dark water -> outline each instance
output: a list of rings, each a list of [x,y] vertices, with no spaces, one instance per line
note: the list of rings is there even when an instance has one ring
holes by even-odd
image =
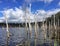
[[[26,29],[21,27],[22,28],[15,27],[17,28],[14,28],[10,27],[9,30],[11,35],[10,38],[9,42],[9,46],[16,46],[18,44],[25,43],[23,42],[27,41],[27,36]],[[50,43],[49,44],[49,40],[45,40],[48,42],[46,42],[42,39],[44,39],[43,33],[44,34],[41,29],[36,30],[38,31],[38,35],[37,46],[49,46],[51,43],[52,45],[51,46],[53,46],[53,41]],[[6,28],[0,28],[0,46],[5,46],[7,42],[7,41],[6,38],[7,40],[7,35]],[[34,36],[35,38],[34,28],[32,28],[32,33],[30,41],[31,45],[32,46],[34,46]]]

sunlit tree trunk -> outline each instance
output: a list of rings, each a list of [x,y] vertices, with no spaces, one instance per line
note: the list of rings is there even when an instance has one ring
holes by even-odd
[[[54,42],[54,46],[57,46],[56,35],[57,31],[56,33],[56,26],[55,22],[56,24],[55,19],[55,14],[54,16],[54,29],[55,35]]]
[[[36,17],[35,15],[35,46],[37,46],[37,41],[38,37],[37,28],[37,24],[38,26]]]
[[[8,46],[9,42],[10,32],[9,34],[8,26],[7,15],[5,14],[6,25],[7,37],[7,41],[6,46]]]

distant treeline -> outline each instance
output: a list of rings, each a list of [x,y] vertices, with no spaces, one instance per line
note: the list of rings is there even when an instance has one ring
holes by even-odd
[[[45,22],[46,24],[46,21],[48,26],[50,21],[50,24],[54,25],[54,15],[53,15],[50,17],[46,18]],[[55,24],[58,25],[58,23],[60,27],[60,13],[59,11],[56,15],[55,13]]]
[[[26,24],[24,23],[8,23],[8,26],[11,27],[25,27]],[[0,23],[0,27],[6,27],[6,23]],[[38,26],[41,27],[42,23],[43,22],[37,22]],[[31,23],[31,24],[32,28],[35,24],[35,22]],[[29,28],[28,22],[27,25]]]

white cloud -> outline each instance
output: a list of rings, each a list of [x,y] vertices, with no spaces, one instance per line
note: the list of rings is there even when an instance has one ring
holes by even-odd
[[[5,17],[4,19],[4,17],[0,17],[0,22],[4,22]]]
[[[22,19],[22,18],[24,14],[24,13],[21,9],[17,8],[14,9],[16,10],[10,9],[6,10],[2,13],[7,16],[9,21],[19,21],[17,20],[21,21],[18,19]]]
[[[25,18],[28,22],[29,18],[31,23],[32,22],[37,21],[35,20],[39,21],[42,21],[44,17],[45,18],[55,14],[60,11],[60,9],[54,9],[46,11],[44,10],[38,10],[34,13],[36,14],[32,14],[30,10],[28,8],[28,11],[25,16],[25,12],[20,8],[17,8],[16,6],[15,10],[11,9],[4,10],[3,13],[4,16],[2,17],[0,17],[0,22],[6,21],[5,20],[5,15],[7,15],[8,21],[8,22],[12,22],[10,23],[15,22],[20,23],[21,22],[25,22]],[[36,16],[36,20],[35,19]]]
[[[44,0],[45,3],[50,3],[54,0]]]
[[[4,17],[3,15],[4,18],[5,16],[6,15],[8,19],[8,22],[19,22],[17,23],[21,22],[25,22],[25,18],[28,22],[29,17],[28,19],[29,16],[30,18],[31,23],[32,22],[34,21],[33,16],[34,17],[32,13],[30,11],[29,15],[28,12],[25,16],[25,12],[20,8],[15,8],[15,10],[11,9],[4,10],[3,13]],[[5,20],[6,19],[4,19],[4,20]],[[33,21],[32,21],[32,20],[33,20]]]
[[[24,0],[29,3],[30,2],[42,1],[45,3],[50,3],[54,0],[31,0],[33,1],[29,0]]]
[[[55,9],[51,10],[47,10],[49,11],[42,10],[38,10],[36,14],[39,16],[40,16],[40,20],[43,20],[43,18],[50,17],[52,15],[54,15],[58,13],[59,11],[60,13],[60,9]]]
[[[60,2],[58,2],[58,6],[60,6]]]
[[[45,3],[50,3],[54,0],[37,0],[39,1],[43,1]]]
[[[36,0],[39,1],[43,1],[45,3],[50,3],[54,0]]]
[[[0,19],[0,23],[5,21],[1,20]]]
[[[47,11],[48,14],[46,15],[53,15],[59,12],[60,12],[60,9],[55,9]]]

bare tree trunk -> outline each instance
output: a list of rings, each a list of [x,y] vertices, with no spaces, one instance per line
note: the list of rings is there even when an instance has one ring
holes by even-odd
[[[8,46],[9,42],[10,33],[9,32],[8,27],[7,16],[8,15],[5,15],[6,25],[7,37],[7,41],[6,46]]]

